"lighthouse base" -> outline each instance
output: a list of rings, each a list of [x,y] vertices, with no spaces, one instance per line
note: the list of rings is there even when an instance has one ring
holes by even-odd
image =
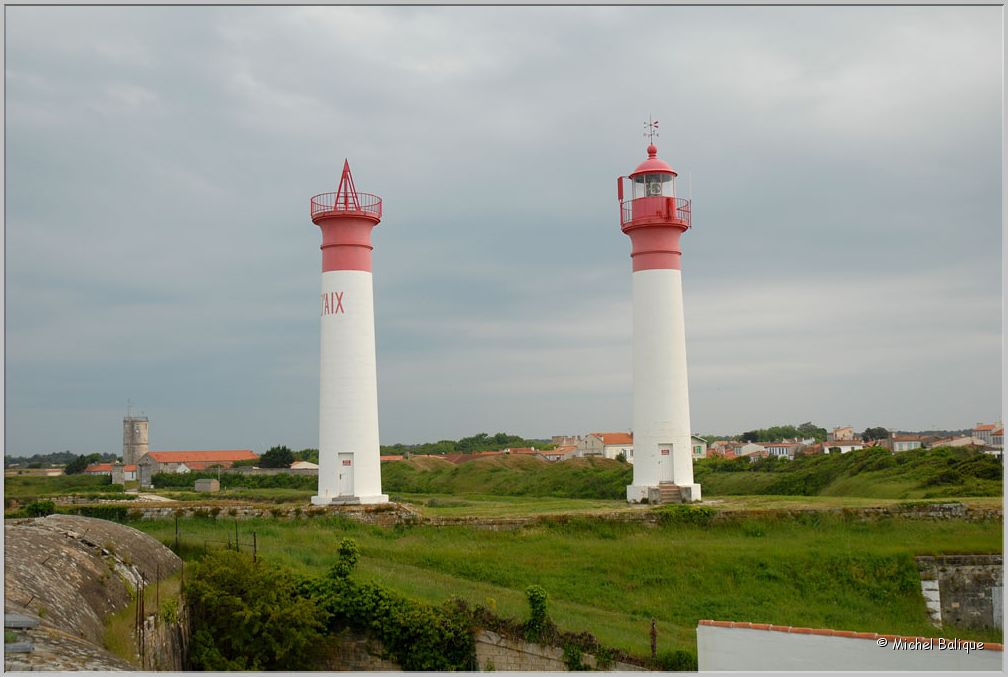
[[[701,484],[675,485],[668,483],[661,483],[661,485],[627,485],[627,503],[642,503],[646,502],[650,504],[677,503],[689,503],[701,501]],[[669,490],[674,487],[676,489],[675,496],[671,495]]]
[[[388,495],[376,495],[363,497],[351,496],[311,496],[311,503],[314,505],[324,505],[377,504],[390,502]]]

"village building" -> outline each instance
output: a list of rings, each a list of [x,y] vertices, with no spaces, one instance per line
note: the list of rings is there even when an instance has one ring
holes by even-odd
[[[120,463],[96,463],[86,467],[83,472],[90,475],[111,475],[113,484],[120,484],[126,481],[135,481],[137,478],[137,465],[133,464],[128,465],[124,465]]]
[[[864,443],[856,440],[837,440],[828,440],[823,443],[824,453],[833,453],[837,451],[842,454],[857,450],[864,449]]]
[[[628,461],[632,460],[633,452],[633,433],[607,432],[605,433],[591,433],[578,440],[576,455],[581,457],[598,456],[614,459],[622,452]]]
[[[691,436],[692,455],[694,460],[706,458],[708,445],[705,439],[695,435]]]
[[[886,445],[893,453],[917,449],[925,447],[926,437],[921,435],[898,435],[893,433],[887,441]]]
[[[993,446],[994,431],[1001,427],[1003,433],[1003,425],[999,422],[995,423],[989,424],[978,423],[975,428],[971,431],[971,436],[980,440],[986,445]]]
[[[770,456],[793,459],[798,448],[799,444],[795,441],[782,441],[778,442],[770,442],[763,445]]]
[[[160,473],[183,473],[206,470],[214,468],[230,468],[236,461],[253,460],[258,460],[258,456],[250,450],[212,450],[210,451],[152,451],[145,454],[138,460],[138,475],[141,485],[145,487],[151,486],[153,475]]]
[[[850,426],[845,426],[841,427],[837,427],[827,434],[827,441],[852,441],[856,439],[854,428]]]

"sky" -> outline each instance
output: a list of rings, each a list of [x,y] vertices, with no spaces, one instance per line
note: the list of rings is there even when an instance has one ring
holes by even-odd
[[[5,7],[5,449],[7,454],[120,451],[127,402],[150,417],[151,449],[315,447],[318,440],[320,233],[309,219],[309,196],[335,189],[346,157],[359,190],[383,196],[383,219],[372,235],[381,443],[418,442],[504,431],[529,437],[630,429],[632,419],[630,242],[620,231],[615,182],[645,158],[644,124],[650,115],[660,121],[659,155],[680,172],[679,192],[693,195],[693,226],[683,237],[683,281],[692,427],[699,433],[731,433],[784,423],[900,429],[958,429],[997,419],[1002,411],[1002,9],[992,7]]]

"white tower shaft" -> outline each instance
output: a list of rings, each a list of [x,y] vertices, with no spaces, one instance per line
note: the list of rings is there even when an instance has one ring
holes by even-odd
[[[362,503],[386,502],[388,497],[381,494],[379,439],[372,273],[358,270],[332,270],[322,274],[321,324],[320,419],[319,446],[319,494],[313,502],[325,504],[353,497]]]
[[[694,485],[691,450],[691,437],[681,272],[676,269],[648,269],[633,272],[633,363],[634,409],[633,421],[634,447],[633,485],[628,488],[628,500],[637,501],[647,497],[647,490],[661,482],[671,482],[681,487],[696,487],[693,501],[699,499],[699,485]]]

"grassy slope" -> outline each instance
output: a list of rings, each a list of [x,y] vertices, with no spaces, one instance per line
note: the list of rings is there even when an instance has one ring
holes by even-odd
[[[706,460],[694,463],[696,480],[703,485],[705,495],[769,494],[792,495],[853,496],[872,498],[897,498],[902,499],[974,496],[1001,496],[1003,492],[1001,463],[991,456],[967,449],[936,448],[916,450],[894,454],[882,449],[867,449],[840,455],[836,454],[801,458],[791,462],[752,465],[745,461],[730,462]]]
[[[550,592],[552,614],[563,629],[592,631],[604,642],[644,655],[649,651],[649,618],[657,618],[661,650],[679,647],[694,649],[696,621],[708,618],[910,634],[935,634],[928,622],[912,555],[925,553],[1002,551],[1000,523],[887,519],[865,524],[827,514],[801,519],[754,518],[708,527],[677,525],[655,528],[585,519],[508,531],[492,531],[465,527],[384,529],[333,519],[295,521],[257,520],[240,523],[243,543],[256,531],[260,554],[303,571],[322,573],[333,563],[334,545],[343,534],[356,538],[363,551],[356,577],[376,580],[413,596],[437,602],[454,595],[495,606],[502,614],[523,618],[527,613],[523,591],[528,584],[539,583]],[[199,555],[203,539],[226,540],[234,524],[195,519],[182,523],[184,554]],[[174,540],[173,522],[142,521],[132,524],[168,543]],[[954,631],[955,636],[999,640],[999,633]]]
[[[1002,492],[1001,467],[995,458],[977,452],[958,449],[917,450],[894,455],[879,448],[848,453],[799,458],[791,462],[752,464],[743,459],[730,463],[708,460],[694,462],[696,480],[702,484],[705,497],[755,494],[845,496],[872,498],[933,498],[967,496],[1000,496]],[[631,480],[632,466],[609,459],[591,458],[552,463],[529,457],[489,457],[454,465],[435,457],[383,464],[383,490],[398,494],[419,494],[527,496],[624,500],[626,486]]]

